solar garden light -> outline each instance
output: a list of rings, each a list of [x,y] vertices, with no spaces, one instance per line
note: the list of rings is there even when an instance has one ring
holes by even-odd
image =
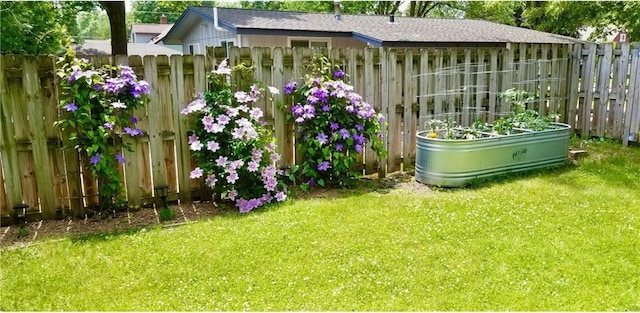
[[[21,237],[25,236],[28,234],[28,230],[26,228],[26,212],[30,205],[23,203],[14,206],[13,209],[15,210],[18,222],[19,226],[20,224],[19,235]]]
[[[172,210],[167,206],[167,199],[169,186],[167,185],[159,185],[154,188],[154,189],[156,193],[156,196],[161,198],[163,204],[162,208],[158,211],[158,217],[160,221],[165,221],[170,220],[174,218],[174,214]]]
[[[167,208],[167,201],[169,185],[158,185],[154,187],[155,192],[157,197],[160,197],[162,200],[163,208]]]

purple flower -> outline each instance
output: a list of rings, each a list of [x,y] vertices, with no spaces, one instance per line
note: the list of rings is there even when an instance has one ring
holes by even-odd
[[[114,127],[114,125],[108,122],[105,122],[103,125],[104,128],[107,129],[112,130]]]
[[[342,139],[347,139],[351,136],[349,136],[349,131],[347,129],[343,128],[341,130],[340,128],[340,133],[342,137]]]
[[[70,103],[64,106],[63,108],[70,112],[73,112],[77,110],[78,108],[78,107],[75,103],[71,102],[73,103]]]
[[[142,136],[143,134],[143,132],[139,129],[132,129],[128,127],[125,127],[124,130],[127,134],[133,137],[134,136],[138,135]]]
[[[336,143],[335,150],[338,151],[343,151],[343,147],[344,148],[342,143],[338,143],[337,145]]]
[[[327,112],[331,110],[330,109],[329,105],[325,104],[324,104],[321,109],[322,109],[323,112]]]
[[[339,124],[336,122],[330,122],[330,129],[335,131],[335,130],[339,129]]]
[[[322,161],[317,167],[318,170],[321,171],[325,171],[331,167],[328,161]]]
[[[122,154],[117,154],[116,156],[115,154],[115,158],[118,162],[122,163],[125,163],[126,161]]]
[[[358,125],[357,123],[355,127],[358,131],[362,131],[364,128],[364,126],[362,124],[358,123]]]
[[[378,121],[379,123],[383,123],[385,120],[385,119],[384,115],[380,113],[379,115],[378,113]]]
[[[98,153],[96,153],[90,157],[90,163],[95,166],[96,165],[100,162],[101,158],[101,155]]]
[[[310,186],[314,186],[316,183],[314,179],[312,178],[310,179],[309,180],[307,184]]]
[[[359,153],[360,153],[364,150],[363,149],[362,145],[358,144],[355,145],[355,150]]]
[[[100,91],[103,89],[103,86],[99,84],[94,84],[93,88],[95,89],[93,90]]]
[[[136,98],[140,98],[142,93],[143,94],[150,94],[148,82],[144,81],[139,81],[137,84],[133,83],[131,90],[131,94]]]
[[[343,78],[344,76],[344,72],[340,70],[337,70],[333,72],[333,76],[336,78]]]
[[[353,137],[356,143],[359,144],[363,144],[365,142],[365,138],[364,135],[360,134],[354,134]]]
[[[135,124],[139,121],[138,120],[135,116],[131,115],[130,118],[131,123]]]
[[[293,106],[292,106],[291,110],[294,115],[299,116],[303,114],[305,110],[301,104],[297,104]]]
[[[292,82],[287,83],[284,88],[284,92],[289,95],[292,94],[297,86],[297,83],[294,81],[290,81]]]
[[[326,144],[328,138],[326,134],[322,133],[321,133],[317,135],[316,138],[320,143],[322,145]]]

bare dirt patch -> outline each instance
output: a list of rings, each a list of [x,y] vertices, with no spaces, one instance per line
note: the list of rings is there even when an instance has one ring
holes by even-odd
[[[53,239],[84,236],[104,233],[120,233],[132,230],[163,225],[182,224],[223,214],[234,212],[235,208],[227,204],[220,204],[208,201],[189,204],[171,205],[176,217],[171,221],[160,222],[155,208],[146,208],[135,211],[117,212],[114,216],[105,219],[77,218],[68,218],[60,220],[47,220],[27,223],[28,235],[19,237],[19,227],[15,225],[0,228],[0,248],[26,246],[45,239]],[[397,192],[407,192],[417,195],[423,195],[431,193],[431,188],[416,181],[411,173],[402,173],[398,172],[387,175],[385,179],[378,179],[376,175],[371,175],[360,179],[356,188],[357,191],[382,193]],[[306,193],[294,188],[293,194],[296,199],[311,199],[334,198],[346,196],[350,193],[350,190],[329,188],[313,188]]]

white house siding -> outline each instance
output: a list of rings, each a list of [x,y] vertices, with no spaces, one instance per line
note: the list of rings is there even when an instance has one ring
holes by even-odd
[[[242,47],[289,47],[289,39],[317,39],[321,40],[330,39],[330,46],[338,48],[362,48],[366,47],[366,43],[352,38],[342,37],[299,37],[277,36],[251,35],[241,35]]]
[[[136,33],[132,36],[133,38],[132,43],[149,43],[154,37],[158,35],[159,34],[152,34],[140,33]]]
[[[203,23],[205,22],[195,25],[189,32],[187,36],[183,39],[183,53],[188,54],[190,53],[190,46],[194,44],[194,54],[205,54],[205,46],[220,46],[221,42],[231,39],[235,39],[237,37],[228,31],[219,31],[214,28],[213,23]]]

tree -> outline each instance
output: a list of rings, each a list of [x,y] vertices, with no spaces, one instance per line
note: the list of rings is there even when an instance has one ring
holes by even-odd
[[[135,22],[142,23],[159,23],[160,17],[164,15],[167,19],[168,23],[174,23],[189,6],[214,6],[217,4],[213,1],[137,1],[133,3],[132,10],[132,14]]]
[[[111,36],[108,17],[106,13],[95,10],[88,12],[80,12],[77,19],[77,24],[78,32],[76,36],[76,42],[80,42],[86,39],[109,39]]]
[[[3,54],[51,54],[59,52],[61,50],[65,32],[64,27],[59,24],[59,16],[53,2],[6,2],[2,1],[0,5],[0,52]]]
[[[109,18],[111,35],[111,55],[125,54],[124,55],[128,54],[127,47],[127,35],[125,19],[125,1],[99,1],[100,5],[105,9]]]

